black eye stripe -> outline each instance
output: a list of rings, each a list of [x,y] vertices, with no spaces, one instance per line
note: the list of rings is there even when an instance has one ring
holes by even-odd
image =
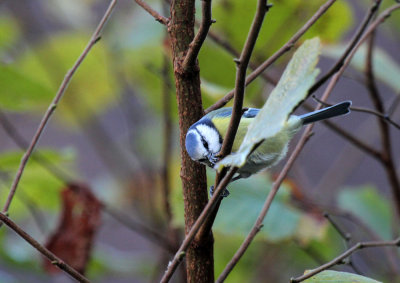
[[[197,128],[195,129],[196,131],[199,135],[202,143],[204,147],[208,150],[209,148],[208,142],[206,141],[198,129]]]
[[[207,149],[208,149],[208,145],[207,140],[206,142],[203,138],[202,140],[203,146]]]

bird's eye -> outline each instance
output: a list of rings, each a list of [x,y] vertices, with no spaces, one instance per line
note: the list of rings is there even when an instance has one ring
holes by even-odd
[[[208,142],[207,141],[203,139],[202,141],[203,145],[207,150],[208,148]]]

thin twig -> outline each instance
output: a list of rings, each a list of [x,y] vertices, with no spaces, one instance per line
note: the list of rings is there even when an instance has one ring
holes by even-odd
[[[303,34],[321,17],[336,0],[328,0],[325,4],[321,6],[318,10],[304,25],[291,39],[269,58],[248,76],[247,75],[245,86],[249,85],[253,81],[272,64],[285,53],[289,51]],[[235,91],[231,91],[226,95],[214,104],[205,110],[205,113],[208,113],[214,110],[222,107],[232,99]]]
[[[256,235],[262,227],[262,223],[269,209],[273,199],[277,192],[282,182],[294,161],[304,146],[310,134],[313,127],[313,123],[307,127],[294,151],[285,165],[274,184],[254,225],[252,229],[242,244],[217,280],[217,282],[223,282],[242,256]],[[356,51],[361,44],[373,30],[388,17],[393,10],[400,8],[400,5],[394,5],[383,12],[379,18],[371,24],[371,25],[343,63],[342,67],[332,77],[321,99],[322,101],[326,101],[340,77],[350,62]],[[315,109],[316,110],[320,109],[321,104]]]
[[[253,227],[244,241],[224,270],[216,282],[223,282],[245,252],[256,235],[260,230],[262,226],[262,223],[279,188],[282,182],[294,161],[304,146],[310,134],[313,127],[313,123],[307,127],[294,151],[282,170],[273,186]],[[354,47],[354,48],[344,62],[342,66],[332,77],[321,99],[322,101],[326,101],[337,83],[340,77],[349,64],[351,59],[360,45],[375,28],[386,19],[392,10],[393,12],[393,6],[383,12],[379,18],[373,23],[360,40]],[[322,105],[320,104],[315,110],[320,109]],[[400,9],[400,5],[394,5],[396,6]]]
[[[234,96],[234,103],[231,117],[228,129],[226,134],[219,154],[222,158],[229,154],[231,151],[242,114],[243,102],[246,83],[246,73],[250,58],[253,50],[266,13],[267,13],[270,7],[266,0],[258,0],[257,9],[247,38],[239,60],[236,61],[238,70],[237,70],[235,83]]]
[[[212,31],[208,31],[208,38],[210,39],[221,47],[235,58],[239,58],[240,56],[240,52],[226,40],[223,38],[218,34]],[[264,80],[274,85],[278,84],[277,83],[277,80],[264,72],[263,71],[260,75]],[[250,60],[249,65],[250,69],[253,70],[257,69],[257,68],[259,64],[256,63]]]
[[[169,58],[165,53],[163,56],[162,78],[163,82],[162,92],[163,114],[163,156],[161,172],[162,180],[162,192],[164,208],[164,211],[166,215],[167,223],[167,228],[168,230],[172,229],[172,211],[170,201],[170,172],[172,152],[172,130],[171,107],[171,86],[169,74]]]
[[[345,130],[334,123],[328,120],[324,120],[323,123],[329,128],[347,140],[351,143],[356,147],[365,152],[376,159],[379,160],[380,156],[380,152],[368,144],[363,141],[363,140],[359,139],[351,133]],[[313,108],[309,105],[305,103],[303,103],[303,107],[309,111],[313,111]]]
[[[397,177],[396,168],[394,162],[390,134],[390,129],[387,123],[384,120],[380,119],[378,120],[379,124],[382,145],[381,146],[381,161],[384,167],[391,185],[393,194],[395,198],[394,203],[397,210],[398,216],[400,216],[400,181],[398,175]],[[372,58],[374,43],[374,38],[375,32],[372,32],[369,38],[369,41],[367,47],[366,70],[365,72],[366,78],[366,82],[369,92],[370,96],[375,108],[378,113],[384,113],[384,107],[383,103],[382,98],[377,87],[375,78],[373,70],[373,58]]]
[[[48,108],[41,121],[31,141],[29,146],[22,159],[16,175],[13,181],[10,191],[3,209],[3,213],[7,213],[21,178],[26,165],[35,147],[51,116],[55,110],[58,104],[66,90],[74,74],[85,58],[94,45],[99,41],[101,32],[103,28],[110,16],[118,0],[112,0],[109,5],[104,15],[92,36],[89,42],[71,69],[67,73],[56,94],[52,102]]]
[[[353,111],[358,112],[368,113],[373,115],[387,122],[395,127],[400,130],[400,124],[398,124],[390,118],[389,114],[380,113],[380,112],[368,108],[352,106],[349,108]],[[324,102],[323,105],[327,106],[331,106],[335,104],[331,103]],[[313,96],[313,100],[314,98],[317,102],[322,103],[317,97]]]
[[[135,232],[172,253],[174,250],[173,246],[168,242],[168,240],[154,230],[139,223],[134,221],[130,218],[117,212],[111,208],[103,202],[102,203],[103,211],[107,213],[114,218],[119,222],[129,229]],[[60,168],[53,164],[42,155],[38,151],[32,154],[31,158],[46,169],[48,172],[65,184],[68,184],[72,179],[71,177],[67,177],[65,172],[62,172]],[[28,145],[24,138],[19,134],[17,130],[10,122],[6,117],[2,111],[0,111],[0,122],[3,126],[7,133],[13,140],[21,149],[25,149]],[[31,210],[33,217],[36,217],[37,213],[35,213]],[[32,205],[26,204],[30,210]],[[28,198],[24,201],[28,204]],[[39,227],[39,221],[38,224]]]
[[[124,215],[117,212],[112,208],[102,202],[102,207],[103,211],[107,213],[112,217],[129,229],[137,233],[147,239],[160,246],[171,253],[175,252],[174,251],[173,245],[169,243],[167,239],[163,236],[154,230],[139,223]],[[71,179],[73,178],[69,177],[67,178],[64,172],[63,172],[56,166],[49,161],[39,152],[36,152],[30,157],[34,160],[44,168],[51,174],[65,184],[68,184]],[[2,119],[6,117],[0,110],[0,121],[10,136],[18,146],[22,149],[26,149],[27,145],[26,141],[22,137],[11,123],[7,120]],[[31,210],[33,217],[36,217],[37,213],[35,213]],[[27,204],[27,205],[30,210],[32,206]],[[28,199],[26,199],[25,203],[28,203]],[[39,221],[38,224],[39,227]]]
[[[349,249],[349,247],[351,240],[352,237],[350,233],[344,231],[334,219],[326,212],[325,211],[324,216],[338,233],[344,240],[345,242],[346,249]],[[354,263],[352,259],[352,256],[349,256],[349,258],[348,262],[346,262],[357,274],[361,274],[362,276],[362,273],[357,267]]]
[[[317,201],[312,200],[304,195],[299,196],[295,196],[294,201],[294,205],[307,212],[312,211],[315,213],[323,214],[326,218],[327,211],[329,211],[330,220],[332,219],[331,216],[340,217],[345,219],[355,225],[356,229],[361,232],[365,235],[370,237],[371,240],[378,241],[382,241],[381,237],[372,229],[361,219],[355,215],[348,211],[341,209],[334,204],[324,205]],[[385,249],[383,251],[387,258],[390,271],[392,278],[398,278],[397,255],[397,251],[389,251]],[[340,227],[341,232],[337,231],[343,235],[348,234],[343,231]],[[323,265],[323,262],[318,264]],[[335,222],[331,221],[333,225]],[[350,248],[348,245],[346,249]]]
[[[394,101],[390,106],[387,112],[388,117],[389,116],[393,116],[392,115],[395,111],[399,105],[400,103],[400,93],[397,93],[395,97],[395,100]]]
[[[212,17],[211,5],[212,1],[210,0],[202,0],[202,21],[199,29],[196,35],[191,43],[186,56],[183,62],[183,68],[186,72],[190,68],[191,68],[195,65],[194,63],[197,58],[201,48],[207,36],[209,29],[213,22]]]
[[[25,240],[33,247],[50,260],[52,264],[58,267],[65,272],[75,279],[80,282],[90,282],[89,280],[69,265],[55,255],[50,251],[43,246],[26,232],[23,230],[15,223],[4,214],[0,212],[0,220],[14,231]]]
[[[47,223],[46,219],[45,221],[44,213],[39,209],[39,205],[30,196],[23,193],[23,190],[19,195],[15,196],[26,206],[26,208],[29,212],[31,217],[32,217],[34,222],[42,234],[43,235],[45,235],[48,230]],[[8,183],[9,175],[5,172],[3,172],[0,168],[0,172],[5,175],[4,176],[4,180]],[[2,183],[1,186],[5,188],[6,189],[10,189],[7,187],[9,186]]]
[[[356,244],[352,247],[331,261],[315,269],[309,271],[305,274],[296,278],[293,278],[289,281],[293,283],[297,282],[300,282],[313,276],[333,266],[341,263],[345,259],[358,250],[366,248],[378,247],[393,246],[399,246],[400,244],[400,238],[390,241],[376,241],[360,242]]]
[[[313,93],[322,85],[336,72],[341,68],[344,62],[359,40],[371,20],[377,12],[381,3],[381,0],[376,0],[373,4],[368,11],[363,20],[357,29],[345,51],[331,69],[312,86],[309,91],[309,96]]]
[[[257,3],[257,9],[245,43],[239,59],[236,59],[237,69],[234,93],[234,103],[231,117],[227,132],[224,139],[219,155],[221,159],[231,152],[238,127],[241,119],[245,89],[246,87],[246,73],[250,60],[251,56],[264,20],[265,15],[271,7],[266,0],[259,0]],[[214,210],[211,215],[207,220],[199,234],[199,238],[201,238],[208,234],[215,220],[222,199],[219,199],[214,208]],[[218,187],[219,183],[224,177],[228,169],[226,168],[217,174],[215,181],[215,187]]]
[[[133,0],[146,11],[152,16],[156,19],[155,20],[167,26],[169,22],[169,19],[163,16],[156,11],[152,8],[145,2],[142,0]]]
[[[376,20],[371,23],[368,28],[360,39],[351,51],[343,63],[342,67],[335,73],[330,82],[323,96],[324,97],[327,92],[330,93],[337,82],[342,75],[343,75],[344,71],[350,63],[351,60],[358,49],[369,37],[376,29],[379,25],[385,21],[391,14],[391,13],[397,9],[400,9],[400,4],[396,4],[383,11]],[[324,99],[320,100],[324,101]]]
[[[276,180],[273,185],[269,193],[261,211],[256,221],[251,230],[242,244],[225,268],[216,281],[218,283],[223,282],[236,265],[247,249],[256,235],[261,229],[263,226],[263,221],[280,186],[297,157],[310,136],[312,124],[307,127],[307,128],[287,162]]]
[[[168,265],[168,267],[163,277],[160,282],[164,283],[168,282],[171,278],[173,274],[185,256],[186,251],[192,242],[200,228],[204,222],[209,216],[213,210],[213,208],[217,202],[221,197],[223,191],[226,187],[230,181],[237,170],[236,168],[231,168],[222,180],[217,188],[216,188],[212,198],[209,201],[196,221],[191,228],[189,232],[186,236],[180,247],[176,253],[172,261]]]
[[[70,180],[72,180],[72,177],[68,175],[65,171],[51,163],[44,155],[43,155],[38,151],[32,154],[31,158],[35,161],[56,178],[60,181],[64,183],[69,183]],[[5,113],[0,109],[0,123],[7,134],[14,142],[20,149],[25,151],[29,148],[29,144],[19,132],[18,130],[7,117]]]
[[[339,226],[332,218],[329,213],[325,212],[324,215],[324,216],[330,223],[342,238],[348,243],[351,239],[351,235],[348,233],[344,231]]]

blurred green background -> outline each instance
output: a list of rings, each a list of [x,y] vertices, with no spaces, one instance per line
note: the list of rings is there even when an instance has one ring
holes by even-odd
[[[44,133],[36,150],[54,165],[74,180],[88,183],[95,195],[105,203],[146,226],[166,235],[167,223],[162,203],[161,174],[164,165],[169,169],[173,223],[182,238],[183,208],[179,171],[179,138],[173,75],[165,29],[132,1],[119,1],[99,41],[79,68]],[[351,243],[369,239],[390,239],[400,231],[392,206],[390,186],[379,163],[322,125],[317,125],[313,136],[298,159],[273,204],[260,234],[226,282],[284,282],[331,259],[346,249],[346,243],[322,214],[326,210],[344,230],[352,235]],[[21,140],[30,141],[42,116],[55,94],[65,74],[82,51],[108,5],[108,1],[80,0],[6,0],[0,2],[0,108],[1,112],[0,143],[0,199],[4,202],[23,153],[4,127],[11,126]],[[101,226],[96,236],[87,276],[97,282],[153,282],[160,278],[171,255],[139,233],[118,222],[107,213],[103,213]],[[230,185],[231,195],[223,202],[214,227],[216,276],[220,273],[254,223],[280,165],[270,171]],[[10,209],[10,217],[43,244],[55,229],[60,211],[60,191],[66,184],[35,161],[30,160]],[[319,35],[323,44],[323,53],[319,66],[324,74],[338,57],[372,2],[367,0],[338,1],[301,40]],[[267,15],[252,58],[255,64],[263,61],[278,49],[311,17],[324,1],[285,0],[273,2],[274,6]],[[8,228],[2,227],[0,231],[0,282],[71,282],[65,274],[49,275],[42,270],[40,255]],[[386,106],[391,105],[400,92],[399,13],[393,13],[376,35],[375,71]],[[208,38],[200,53],[199,60],[204,109],[209,106],[234,87],[235,71],[234,56]],[[240,50],[246,37],[255,9],[255,0],[222,0],[213,2],[213,17],[217,21],[210,30],[230,43],[233,48]],[[399,272],[399,259],[396,249],[373,249],[359,252],[352,258],[356,269],[364,275],[387,282],[394,282],[393,272]],[[330,101],[353,100],[354,105],[371,106],[363,80],[365,50],[360,50],[331,96]],[[335,122],[370,144],[379,146],[379,133],[375,117],[354,111],[349,117],[337,118]],[[173,129],[170,136],[173,146],[171,163],[163,165],[163,102],[170,99]],[[259,78],[246,89],[245,106],[261,107],[273,86]],[[289,52],[266,72],[276,82],[290,56]],[[146,1],[156,9],[163,12],[162,1]],[[392,133],[393,144],[399,144],[400,135],[398,129]],[[354,272],[351,267],[344,265],[335,269]],[[214,173],[209,170],[209,185],[213,182]],[[164,78],[161,71],[167,67],[170,73]],[[395,2],[386,0],[382,6],[387,7]],[[166,80],[172,87],[165,93]],[[178,272],[173,282],[181,282]],[[399,148],[395,146],[394,155],[399,156]],[[201,18],[199,0],[197,18]],[[397,110],[392,119],[400,116]]]

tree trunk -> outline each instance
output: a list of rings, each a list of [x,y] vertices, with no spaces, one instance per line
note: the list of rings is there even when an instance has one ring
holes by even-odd
[[[197,61],[184,72],[181,67],[190,44],[194,37],[194,24],[195,4],[195,0],[173,0],[171,4],[171,19],[168,28],[172,47],[176,90],[179,116],[180,138],[182,166],[181,169],[181,177],[183,189],[185,213],[185,232],[188,232],[202,211],[208,200],[207,193],[207,187],[205,167],[192,161],[185,150],[185,136],[189,127],[203,115],[202,101],[201,97],[199,69]],[[214,282],[213,251],[213,239],[211,231],[210,234],[199,241],[194,240],[187,252],[186,257],[187,278],[189,282]]]

